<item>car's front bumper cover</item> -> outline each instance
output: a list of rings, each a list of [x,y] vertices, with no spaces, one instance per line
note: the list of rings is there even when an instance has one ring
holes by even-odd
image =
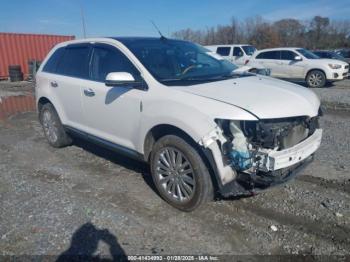
[[[269,152],[262,153],[261,157],[264,158],[264,163],[260,164],[262,171],[273,171],[278,170],[292,166],[302,161],[308,157],[312,154],[320,147],[322,136],[322,129],[316,129],[314,133],[309,137],[303,141],[290,148],[279,151],[270,150]]]
[[[247,196],[254,195],[269,188],[283,184],[287,182],[298,175],[305,168],[313,161],[315,155],[310,155],[310,156],[294,165],[280,170],[275,171],[263,172],[258,172],[257,174],[253,175],[245,173],[238,173],[237,179],[223,186],[220,191],[221,195],[225,197],[234,196]]]
[[[300,173],[313,159],[315,151],[319,148],[322,136],[322,129],[317,129],[311,136],[295,146],[285,150],[279,151],[271,151],[265,155],[265,166],[255,173],[238,172],[235,180],[223,186],[220,191],[221,195],[226,196],[242,196],[253,195],[272,187],[285,183]]]

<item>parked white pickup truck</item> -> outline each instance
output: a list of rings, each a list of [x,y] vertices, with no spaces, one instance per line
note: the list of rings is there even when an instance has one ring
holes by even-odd
[[[324,87],[327,81],[330,82],[342,80],[348,77],[349,65],[348,63],[338,60],[332,59],[322,59],[306,49],[300,48],[274,48],[272,49],[265,49],[257,51],[249,60],[248,65],[254,67],[264,67],[270,69],[271,75],[273,77],[295,81],[301,81],[306,82],[309,87],[319,88]]]
[[[215,52],[224,58],[235,64],[239,66],[243,66],[247,63],[249,59],[257,49],[254,46],[246,44],[240,44],[238,45],[215,45],[205,46],[205,47],[213,52]]]

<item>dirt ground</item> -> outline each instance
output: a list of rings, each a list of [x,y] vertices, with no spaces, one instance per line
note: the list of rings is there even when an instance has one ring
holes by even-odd
[[[272,189],[254,197],[239,199],[226,199],[215,201],[192,213],[182,213],[167,205],[154,190],[147,166],[80,140],[72,146],[61,149],[54,149],[47,144],[35,113],[24,113],[0,122],[0,222],[0,255],[57,255],[77,252],[111,257],[116,254],[177,254],[241,254],[302,254],[325,255],[350,255],[350,136],[350,114],[330,112],[323,117],[324,139],[315,161],[298,177],[286,185]]]

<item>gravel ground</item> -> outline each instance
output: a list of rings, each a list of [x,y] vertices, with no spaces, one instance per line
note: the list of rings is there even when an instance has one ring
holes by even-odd
[[[324,88],[316,88],[312,89],[319,97],[321,99],[322,105],[326,108],[336,110],[350,111],[350,79],[346,80],[342,81],[336,82],[331,86]]]
[[[91,255],[142,254],[296,254],[331,255],[350,255],[350,181],[348,173],[350,169],[350,137],[345,135],[350,133],[350,114],[329,112],[322,118],[322,125],[325,129],[324,140],[314,162],[298,177],[286,185],[272,189],[254,197],[239,199],[225,199],[213,202],[191,213],[182,213],[167,205],[154,191],[147,166],[82,141],[77,141],[75,145],[61,149],[54,149],[47,144],[34,113],[21,114],[0,123],[0,196],[1,202],[0,255],[59,255],[63,253],[79,252]]]

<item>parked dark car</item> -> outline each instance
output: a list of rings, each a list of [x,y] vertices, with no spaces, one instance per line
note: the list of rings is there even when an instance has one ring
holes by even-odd
[[[334,51],[324,50],[316,50],[312,52],[321,58],[334,59],[335,59],[343,61],[349,63],[349,61],[343,56]]]
[[[348,49],[343,49],[335,50],[335,54],[336,52],[337,54],[342,56],[343,57],[344,57],[346,62],[350,63],[350,48],[346,48]]]

